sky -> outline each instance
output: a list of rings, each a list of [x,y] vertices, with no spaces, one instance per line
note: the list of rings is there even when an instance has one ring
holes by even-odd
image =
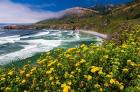
[[[87,7],[94,6],[96,4],[118,4],[125,3],[131,0],[0,0],[0,23],[34,23],[36,22],[44,19],[48,19],[54,17],[59,17],[64,10],[70,8],[79,6],[82,7]]]

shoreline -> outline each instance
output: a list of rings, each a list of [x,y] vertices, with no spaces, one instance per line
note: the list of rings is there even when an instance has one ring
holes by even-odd
[[[78,31],[83,33],[90,34],[104,39],[108,39],[108,35],[107,34],[99,33],[100,32],[92,31],[92,30],[83,30],[83,29],[77,29],[75,31]],[[31,26],[25,26],[25,25],[17,26],[17,25],[10,25],[10,26],[6,26],[2,28],[2,29],[16,29],[19,30],[22,29],[22,30],[24,29],[24,30],[33,30],[36,29],[37,30],[35,27],[31,27]],[[64,29],[59,29],[59,30],[64,30]],[[47,30],[50,30],[50,29],[47,29]],[[51,29],[54,30],[54,29]],[[0,28],[1,29],[1,28]]]
[[[89,30],[85,31],[87,30],[75,30],[83,33],[90,34],[96,36],[97,36],[104,39],[108,39],[108,35],[106,34],[104,34],[97,32]]]

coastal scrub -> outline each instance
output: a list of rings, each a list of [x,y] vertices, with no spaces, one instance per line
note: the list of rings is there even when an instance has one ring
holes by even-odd
[[[43,91],[47,92],[51,91],[62,92],[88,92],[92,91],[99,92],[111,92],[115,91],[118,92],[122,91],[127,92],[139,92],[140,90],[140,38],[139,40],[140,32],[140,26],[136,26],[128,35],[127,33],[128,37],[121,45],[117,45],[113,42],[108,42],[102,45],[103,46],[98,46],[93,44],[89,45],[82,45],[78,48],[71,48],[67,50],[66,51],[60,48],[52,52],[48,52],[44,54],[38,59],[36,64],[32,65],[28,64],[21,68],[13,67],[9,69],[8,68],[0,70],[0,91],[9,92],[33,92],[37,91],[41,92]]]

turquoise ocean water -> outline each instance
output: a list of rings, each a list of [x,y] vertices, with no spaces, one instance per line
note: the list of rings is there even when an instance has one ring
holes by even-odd
[[[62,48],[66,49],[72,47],[77,47],[82,44],[88,44],[93,43],[98,44],[102,42],[102,39],[98,37],[91,35],[81,33],[77,31],[69,30],[49,30],[45,29],[41,30],[6,30],[0,29],[0,65],[5,65],[15,61],[17,61],[19,62],[25,59],[29,59],[34,60],[38,57],[39,57],[40,54],[44,52],[47,52],[56,48]]]

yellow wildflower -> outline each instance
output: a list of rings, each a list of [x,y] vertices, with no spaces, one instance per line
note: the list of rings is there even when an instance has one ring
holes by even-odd
[[[58,61],[56,60],[52,61],[49,61],[48,65],[47,66],[49,67],[56,63]]]
[[[55,78],[56,79],[58,79],[57,75]]]
[[[104,74],[102,70],[99,70],[98,74],[101,75],[103,75]]]
[[[124,88],[124,86],[123,85],[119,85],[120,90],[123,90]]]
[[[76,70],[77,70],[79,74],[81,71],[82,70],[77,68]]]
[[[69,86],[64,83],[64,84],[61,85],[62,89],[63,87],[63,92],[69,92],[70,88],[70,86]]]
[[[74,65],[77,67],[80,66],[80,62],[78,62]]]
[[[111,75],[113,75],[113,73],[111,72],[108,73]]]
[[[56,84],[58,84],[59,86],[60,82],[59,79],[58,81],[57,79]]]
[[[51,85],[55,85],[55,82],[51,82]]]
[[[110,84],[116,84],[116,79],[110,79]]]
[[[113,77],[111,74],[107,74],[106,77],[111,78]]]
[[[89,48],[88,47],[84,47],[83,50],[83,52],[87,51]]]
[[[104,91],[102,87],[101,89],[100,87],[99,92],[103,92]]]
[[[50,68],[50,71],[54,71],[54,68]]]
[[[57,66],[62,66],[62,64],[60,63],[58,63]]]
[[[26,77],[30,77],[31,75],[30,74],[26,74]]]
[[[16,79],[16,81],[17,83],[20,79],[18,76]]]
[[[137,75],[138,78],[140,78],[140,75]]]
[[[122,50],[120,51],[123,53],[126,51]]]
[[[5,74],[0,75],[3,77],[4,77],[7,75]]]
[[[76,50],[76,48],[70,48],[66,51],[69,52],[71,52]]]
[[[104,83],[104,86],[107,87],[110,85],[108,83]]]
[[[21,84],[25,84],[26,82],[25,78],[24,80],[21,81]]]
[[[52,81],[53,79],[53,77],[50,77],[49,80]]]
[[[92,78],[92,76],[88,75],[87,78],[87,80],[91,80]]]
[[[74,70],[73,72],[72,70],[71,74],[75,74]]]
[[[47,73],[45,74],[51,74],[54,70],[54,68],[50,68],[50,70],[45,72]]]
[[[4,81],[6,79],[3,77],[2,76],[1,81]]]
[[[34,73],[32,71],[28,74],[32,75]]]
[[[128,70],[129,69],[125,68],[121,70],[125,73],[129,72],[128,71]]]
[[[31,73],[32,72],[36,71],[36,67],[34,67],[31,69]]]
[[[67,84],[70,85],[73,83],[70,81],[68,81]]]
[[[69,73],[67,72],[65,72],[64,76],[65,78],[69,76]]]
[[[96,88],[100,88],[100,85],[98,83],[93,86]]]
[[[86,46],[87,45],[83,44],[80,46],[81,48],[86,47]]]
[[[11,88],[10,87],[6,87],[5,90],[6,92],[11,90]]]
[[[38,61],[37,64],[41,65],[45,64],[44,63],[43,59],[42,61]]]
[[[7,74],[11,76],[12,74],[13,76],[13,73],[15,72],[11,71]]]
[[[108,55],[104,55],[103,58],[108,59],[110,57]]]
[[[130,60],[127,60],[127,64],[133,66],[137,66],[135,63]]]
[[[92,66],[91,69],[92,67],[91,72],[94,73],[95,73],[101,70],[101,68],[100,67]]]
[[[137,64],[137,67],[140,67],[140,64]]]
[[[64,92],[69,92],[70,87],[68,86],[64,86],[63,91]]]
[[[70,58],[71,55],[69,54],[65,54],[64,55],[66,58]]]
[[[79,54],[80,52],[80,50],[77,50],[76,53]]]
[[[84,75],[84,76],[88,81],[92,79],[92,76],[90,75]]]
[[[26,90],[24,90],[24,92],[29,92]]]
[[[29,65],[30,64],[26,64],[23,68],[25,71],[26,69]]]
[[[21,76],[22,75],[26,72],[22,70],[20,72]]]
[[[132,61],[131,60],[127,60],[127,64],[129,64],[130,65]]]
[[[85,59],[81,59],[80,64],[81,62],[81,64],[86,62],[86,60]]]
[[[71,73],[69,76],[70,78],[74,78],[74,77]]]
[[[127,44],[123,44],[122,47],[123,48],[127,48],[129,46]]]
[[[64,84],[61,84],[61,88],[62,87],[66,86],[66,83],[62,83]]]

